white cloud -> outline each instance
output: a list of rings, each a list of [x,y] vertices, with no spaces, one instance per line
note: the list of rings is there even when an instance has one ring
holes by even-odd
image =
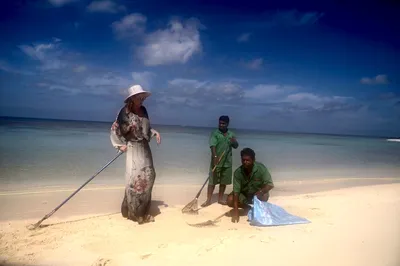
[[[197,92],[198,90],[199,89],[203,87],[208,83],[207,81],[203,81],[203,82],[197,80],[191,79],[182,79],[179,78],[168,81],[169,88],[170,87],[171,88],[180,90],[186,94],[192,94]]]
[[[60,79],[56,81],[58,82],[54,82],[50,80],[48,80],[45,82],[40,82],[35,84],[36,86],[40,88],[44,88],[50,91],[61,91],[70,94],[74,95],[78,94],[83,93],[83,91],[79,84],[74,84],[74,86],[71,86],[67,83],[69,82],[65,82],[61,79]]]
[[[34,46],[26,45],[22,45],[18,47],[24,52],[24,53],[32,58],[37,60],[42,61],[45,59],[45,55],[46,51],[48,51],[54,48],[53,44],[40,44],[38,45],[32,45]]]
[[[42,66],[41,67],[42,70],[50,70],[59,69],[65,66],[65,63],[60,60],[62,52],[59,48],[60,39],[54,38],[52,43],[45,43],[33,45],[20,45],[19,48],[27,55],[33,59],[41,62]]]
[[[116,4],[116,3],[110,0],[97,0],[99,1],[94,1],[90,3],[87,7],[87,9],[89,12],[93,12],[112,13],[116,13],[127,10],[126,9],[125,6]]]
[[[54,72],[54,71],[63,69],[77,73],[83,72],[87,70],[87,68],[85,64],[79,62],[79,58],[81,54],[69,49],[65,48],[63,44],[61,39],[57,38],[53,38],[52,42],[36,42],[38,43],[20,45],[18,46],[25,55],[39,63],[38,69],[42,71],[49,71]]]
[[[302,12],[295,10],[288,10],[284,11],[280,11],[276,12],[270,16],[268,22],[271,26],[275,26],[279,25],[284,26],[295,26],[295,27],[313,24],[317,23],[324,15],[324,13],[314,12]]]
[[[192,107],[193,108],[198,108],[203,106],[202,103],[201,103],[194,98],[182,96],[166,95],[165,95],[156,99],[156,102],[160,104],[176,105]]]
[[[56,7],[60,7],[73,2],[80,1],[78,0],[48,0],[49,3]]]
[[[139,13],[132,13],[122,18],[121,20],[113,22],[112,25],[111,25],[114,31],[118,38],[123,38],[130,37],[135,35],[144,33],[146,27],[147,17]]]
[[[201,106],[209,104],[216,101],[226,103],[237,100],[241,98],[243,94],[243,90],[241,86],[237,84],[230,82],[216,82],[202,81],[191,79],[179,79],[179,78],[168,81],[168,89],[159,93],[164,96],[165,99],[169,99],[170,102],[174,102],[175,97],[187,99],[187,103],[190,103],[190,106]],[[193,100],[197,103],[194,105]]]
[[[150,90],[153,78],[155,77],[155,74],[151,72],[145,71],[143,72],[134,72],[132,73],[133,81],[134,83],[139,84],[145,89]]]
[[[322,99],[314,94],[310,93],[306,93],[302,92],[303,93],[299,93],[288,95],[286,99],[290,102],[296,102],[307,101],[311,101],[318,102],[322,100]]]
[[[289,86],[274,85],[268,84],[259,84],[250,89],[246,90],[244,95],[246,98],[258,100],[263,99],[275,99],[282,96],[287,94],[292,91],[297,90],[297,87]]]
[[[241,34],[237,39],[237,42],[241,43],[242,42],[248,42],[249,40],[249,36],[250,38],[251,33],[245,33]]]
[[[193,18],[182,22],[183,21],[176,19],[171,20],[167,29],[159,30],[149,34],[145,38],[145,45],[141,47],[137,50],[137,57],[141,59],[146,66],[152,66],[173,64],[176,63],[185,64],[193,55],[202,51],[202,47],[199,29],[203,28],[198,20]]]
[[[245,64],[247,68],[254,70],[257,70],[261,68],[263,63],[263,58],[257,58],[253,60],[252,60],[249,62]]]
[[[287,102],[295,105],[301,107],[317,109],[321,109],[327,107],[331,109],[338,106],[345,104],[353,98],[348,97],[336,96],[320,96],[312,93],[304,92],[298,92],[300,93],[291,94],[286,97],[282,102]]]
[[[61,91],[66,92],[70,94],[74,95],[82,93],[83,92],[79,89],[65,86],[61,85],[57,85],[53,84],[54,85],[37,84],[40,86],[47,85],[48,89],[51,91]]]
[[[27,75],[31,75],[35,74],[33,72],[21,70],[12,66],[9,65],[6,61],[0,60],[0,70],[6,72],[18,74]]]
[[[357,111],[360,107],[352,98],[337,96],[323,95],[319,95],[301,90],[298,86],[270,84],[259,84],[247,88],[244,86],[234,82],[226,82],[204,81],[193,79],[182,79],[178,78],[169,81],[167,89],[159,91],[156,99],[158,106],[165,105],[175,108],[174,106],[181,106],[178,108],[195,108],[200,109],[202,113],[207,113],[212,114],[223,111],[237,115],[246,108],[251,107],[251,110],[257,110],[257,117],[261,117],[267,114],[279,116],[295,115],[303,113],[315,114],[316,113],[333,113],[353,112]],[[246,122],[245,118],[242,122]]]
[[[132,80],[117,75],[111,72],[103,72],[99,74],[96,70],[96,73],[89,74],[89,76],[83,80],[81,76],[76,74],[74,75],[60,75],[56,74],[50,75],[45,76],[41,82],[36,83],[36,87],[45,88],[52,91],[60,91],[71,94],[85,94],[110,97],[111,96],[119,96],[120,94],[125,95],[126,89],[132,84]]]
[[[233,82],[222,82],[202,81],[191,79],[173,79],[168,82],[168,89],[161,93],[165,99],[169,99],[170,102],[175,102],[173,97],[177,97],[184,102],[181,98],[190,99],[195,99],[197,103],[205,108],[212,102],[219,102],[219,104],[236,108],[243,106],[262,106],[268,110],[282,113],[286,112],[311,111],[336,111],[345,110],[358,107],[353,102],[354,99],[348,97],[319,95],[312,93],[300,91],[300,87],[296,86],[271,84],[259,84],[248,88]]]
[[[371,78],[367,77],[363,77],[360,81],[361,84],[370,85],[387,84],[389,83],[388,76],[383,74],[381,74]]]
[[[230,101],[239,99],[243,97],[243,88],[239,85],[234,83],[228,82],[218,82],[214,83],[208,83],[205,87],[202,93],[210,98],[214,98],[218,101]]]
[[[301,12],[297,10],[294,9],[290,10],[282,10],[266,12],[262,16],[252,17],[248,17],[247,19],[243,19],[243,22],[239,22],[240,26],[250,29],[261,29],[282,28],[305,27],[311,26],[317,24],[324,15],[324,13],[318,12]]]
[[[129,80],[122,77],[117,76],[111,73],[107,73],[101,76],[95,75],[90,76],[85,79],[84,84],[86,86],[92,87],[105,86],[115,86],[123,88],[127,87],[133,82]]]

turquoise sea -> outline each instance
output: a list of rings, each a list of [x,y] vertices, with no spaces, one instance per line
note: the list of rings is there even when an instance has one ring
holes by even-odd
[[[16,186],[27,187],[58,186],[82,184],[116,155],[116,151],[111,145],[109,138],[109,130],[112,123],[14,118],[0,118],[0,186],[2,190]],[[236,133],[240,146],[233,154],[234,167],[240,166],[240,150],[246,146],[255,149],[257,160],[267,165],[275,181],[339,178],[380,178],[391,177],[400,178],[400,142],[390,142],[386,138],[307,134],[271,133],[231,129]],[[204,128],[152,125],[162,134],[162,143],[158,147],[154,139],[151,144],[157,175],[156,184],[202,184],[207,176],[210,154],[207,140],[213,128]],[[124,156],[123,155],[91,182],[97,184],[123,185],[124,180]]]

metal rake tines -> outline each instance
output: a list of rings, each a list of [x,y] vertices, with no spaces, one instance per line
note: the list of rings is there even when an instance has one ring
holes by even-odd
[[[198,211],[198,203],[197,199],[194,199],[193,201],[188,204],[182,209],[182,213],[196,213],[197,215]]]
[[[207,227],[216,226],[216,225],[220,220],[218,219],[216,220],[209,220],[204,222],[198,223],[193,224],[187,223],[189,226],[198,227],[198,228]]]

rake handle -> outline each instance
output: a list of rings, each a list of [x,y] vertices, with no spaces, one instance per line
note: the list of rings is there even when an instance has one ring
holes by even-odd
[[[209,180],[209,177],[208,177],[203,184],[201,188],[197,194],[196,197],[196,199],[198,199],[202,191]],[[212,172],[213,174],[216,168],[218,163],[220,162],[226,151],[224,151],[219,158],[217,164],[213,167]]]
[[[113,162],[121,155],[124,153],[122,151],[118,151],[117,155],[110,161],[105,165],[96,173],[82,185],[73,193],[66,199],[54,209],[49,213],[46,215],[39,221],[35,224],[34,223],[33,228],[37,228],[43,221],[47,219],[51,216],[67,202],[76,194],[93,179],[107,167]]]

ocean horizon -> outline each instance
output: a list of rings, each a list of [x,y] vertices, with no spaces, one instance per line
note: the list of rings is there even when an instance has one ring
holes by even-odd
[[[345,134],[329,133],[325,133],[306,131],[286,131],[268,130],[248,128],[239,128],[229,127],[236,132],[258,133],[271,134],[311,135],[333,136],[346,137],[355,137],[357,138],[362,137],[380,139],[393,139],[400,138],[400,136],[394,135],[379,135],[357,134]],[[3,123],[7,121],[11,121],[15,122],[20,121],[47,121],[73,123],[73,122],[80,123],[89,123],[93,124],[92,127],[96,124],[101,125],[105,125],[110,126],[113,122],[113,120],[107,121],[88,120],[66,119],[47,118],[35,117],[6,116],[0,116],[0,123]],[[192,129],[196,130],[200,129],[207,130],[212,130],[217,127],[207,126],[181,125],[177,124],[160,124],[152,123],[152,127],[158,127],[160,126],[165,128],[184,128],[189,130]]]
[[[116,151],[111,145],[109,134],[112,122],[10,117],[0,117],[0,164],[1,168],[0,183],[2,191],[14,187],[30,187],[75,185],[83,183],[116,155]],[[387,141],[387,137],[343,135],[310,133],[272,132],[238,129],[232,129],[236,133],[240,147],[233,152],[233,168],[240,166],[240,150],[247,146],[255,150],[257,160],[265,164],[272,174],[274,181],[284,181],[341,178],[398,178],[400,174],[400,143]],[[216,128],[172,125],[152,125],[162,134],[162,143],[158,146],[154,139],[150,143],[157,173],[156,184],[202,184],[207,176],[210,157],[208,141],[211,131]],[[122,185],[124,181],[125,156],[121,156],[92,181],[93,184]]]

